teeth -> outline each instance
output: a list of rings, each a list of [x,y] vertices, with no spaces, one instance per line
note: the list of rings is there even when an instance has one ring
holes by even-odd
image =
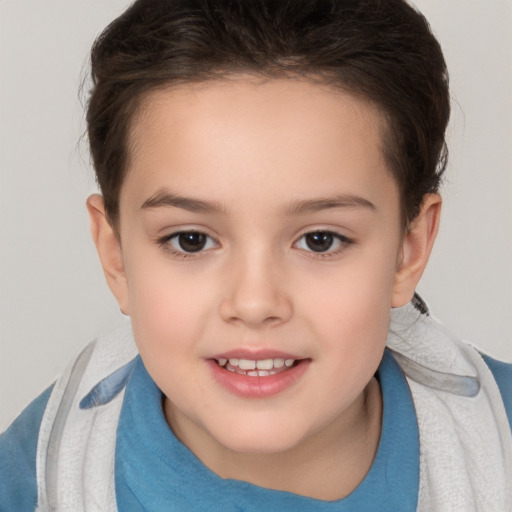
[[[254,370],[256,367],[256,361],[252,360],[240,359],[238,365],[240,369],[245,370]]]
[[[218,363],[221,366],[225,366],[229,362],[228,370],[231,367],[238,367],[238,369],[249,372],[246,375],[251,375],[253,374],[262,376],[263,375],[273,374],[272,370],[282,368],[283,366],[290,367],[295,363],[295,359],[284,359],[280,358],[259,360],[253,360],[234,358],[226,359],[228,358],[219,358]]]
[[[272,359],[267,359],[265,360],[258,360],[256,363],[256,368],[260,370],[270,370],[274,367],[274,363]]]

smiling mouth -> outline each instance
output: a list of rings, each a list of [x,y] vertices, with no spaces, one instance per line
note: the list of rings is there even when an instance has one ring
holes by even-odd
[[[244,354],[242,350],[240,354],[235,353],[219,355],[207,360],[207,364],[210,368],[215,381],[228,391],[243,398],[256,399],[268,398],[283,392],[296,384],[307,371],[312,361],[310,358],[299,358],[280,353],[268,354],[259,354],[259,359],[256,354]]]
[[[279,374],[288,370],[296,366],[302,360],[292,359],[287,359],[279,358],[254,360],[237,358],[220,358],[215,361],[219,366],[227,371],[251,377],[265,377]]]

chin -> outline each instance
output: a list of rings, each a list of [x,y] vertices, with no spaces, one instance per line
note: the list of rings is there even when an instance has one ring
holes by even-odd
[[[304,436],[297,432],[292,432],[288,429],[284,429],[279,426],[269,426],[267,427],[253,423],[250,429],[243,428],[239,428],[235,425],[231,425],[227,428],[223,429],[221,435],[215,436],[218,443],[233,452],[244,454],[250,454],[254,455],[263,454],[276,454],[285,452],[294,448],[304,439]]]

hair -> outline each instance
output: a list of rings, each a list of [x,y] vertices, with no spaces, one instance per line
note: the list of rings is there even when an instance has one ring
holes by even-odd
[[[447,70],[442,51],[425,18],[404,0],[137,0],[96,39],[91,52],[92,87],[87,114],[89,144],[98,183],[102,192],[108,219],[115,228],[119,221],[119,195],[129,162],[131,124],[148,93],[159,88],[220,78],[239,73],[247,73],[270,78],[303,77],[361,96],[377,106],[385,122],[382,148],[386,162],[399,187],[403,225],[416,218],[425,194],[437,192],[447,161],[445,132],[450,112]]]

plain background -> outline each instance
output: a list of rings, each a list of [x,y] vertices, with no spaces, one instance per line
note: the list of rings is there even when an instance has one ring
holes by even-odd
[[[89,233],[84,199],[96,190],[83,135],[83,109],[78,92],[90,45],[103,27],[129,4],[128,0],[0,0],[0,432],[4,429],[30,400],[50,384],[72,355],[88,341],[124,321],[104,282],[102,272]],[[432,259],[419,289],[436,316],[450,328],[492,356],[512,361],[512,35],[512,2],[496,0],[416,0],[416,5],[426,14],[445,51],[452,83],[453,111],[449,132],[450,164],[442,192],[445,200],[442,228]]]

